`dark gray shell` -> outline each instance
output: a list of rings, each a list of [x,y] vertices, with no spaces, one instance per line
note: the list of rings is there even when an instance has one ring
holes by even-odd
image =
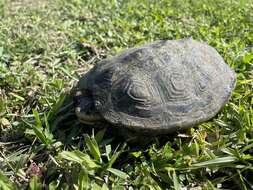
[[[207,120],[215,116],[229,98],[236,82],[234,71],[230,69],[215,49],[205,44],[197,42],[191,39],[183,39],[185,40],[159,41],[136,48],[129,49],[119,55],[107,60],[103,60],[85,75],[81,79],[79,83],[79,88],[89,90],[92,94],[96,108],[106,120],[116,126],[126,127],[143,132],[165,133],[186,128]]]

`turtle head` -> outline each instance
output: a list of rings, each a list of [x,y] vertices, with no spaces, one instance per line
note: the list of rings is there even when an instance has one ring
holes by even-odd
[[[75,107],[75,112],[80,122],[85,124],[92,125],[100,123],[104,121],[104,120],[100,113],[96,110],[94,102],[90,93],[81,91],[82,90],[78,90],[75,95],[74,97]]]

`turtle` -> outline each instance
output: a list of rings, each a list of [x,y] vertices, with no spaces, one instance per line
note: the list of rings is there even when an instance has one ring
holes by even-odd
[[[167,40],[160,40],[145,44],[141,46],[128,49],[113,57],[102,60],[80,78],[76,87],[75,106],[75,112],[80,122],[85,124],[92,125],[107,123],[114,129],[118,131],[123,131],[123,135],[128,134],[127,131],[131,131],[131,134],[153,136],[172,133],[193,127],[214,117],[229,99],[236,84],[236,73],[224,61],[217,51],[212,47],[203,42],[199,42],[190,38],[191,39]]]

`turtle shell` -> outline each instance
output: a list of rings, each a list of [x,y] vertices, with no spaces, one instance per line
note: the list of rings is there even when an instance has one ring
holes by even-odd
[[[236,82],[235,73],[224,61],[215,49],[203,43],[197,42],[191,39],[185,39],[181,40],[176,40],[158,41],[136,48],[129,49],[119,55],[109,59],[104,60],[99,63],[85,75],[81,79],[79,83],[79,88],[89,90],[95,103],[96,108],[107,121],[115,126],[124,127],[143,132],[149,132],[158,134],[175,131],[192,126],[209,119],[215,116],[229,98]]]

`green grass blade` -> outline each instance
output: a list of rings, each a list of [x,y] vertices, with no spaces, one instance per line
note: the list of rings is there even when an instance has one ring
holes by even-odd
[[[227,157],[223,157],[215,158],[210,160],[197,163],[193,164],[192,165],[192,166],[197,167],[202,167],[215,166],[219,166],[227,164],[231,164],[239,160],[236,157],[232,156],[225,156]]]
[[[77,150],[73,151],[64,151],[60,153],[60,157],[64,159],[78,163],[86,167],[91,168],[96,168],[100,167],[96,162],[91,159],[89,155]]]
[[[95,159],[96,160],[99,162],[101,162],[101,156],[99,148],[97,143],[95,139],[96,138],[91,137],[86,134],[84,137],[85,137],[86,146],[87,146],[91,153],[91,154]]]
[[[123,179],[127,179],[129,177],[126,173],[114,168],[109,168],[106,170],[117,176]]]
[[[108,186],[105,184],[103,184],[101,190],[109,190]]]
[[[17,187],[10,181],[9,180],[7,177],[0,172],[0,189],[3,190],[17,190]]]
[[[42,128],[42,124],[38,111],[33,109],[33,114],[36,121],[36,124],[38,128]]]
[[[33,130],[36,135],[37,139],[38,138],[40,142],[46,145],[48,145],[48,141],[46,137],[43,132],[43,129],[41,128],[36,127],[38,126],[31,125],[31,126]]]
[[[124,150],[126,146],[126,144],[124,144],[120,149],[120,150],[115,152],[111,157],[107,165],[108,168],[112,167],[113,164]]]
[[[67,93],[61,93],[59,96],[59,97],[55,103],[53,105],[47,115],[47,116],[50,120],[57,112],[58,111],[59,111],[63,104],[67,95],[65,94]]]
[[[29,184],[29,190],[41,190],[43,186],[42,185],[40,179],[36,176],[34,176],[31,180]]]
[[[106,131],[106,127],[105,129],[103,129],[96,133],[95,138],[96,142],[99,143],[101,142],[103,138]]]
[[[175,170],[173,170],[173,175],[172,173],[173,179],[173,185],[175,190],[181,190],[181,186],[179,182],[178,183],[178,178],[176,174]]]
[[[85,168],[82,167],[80,173],[79,171],[78,182],[78,189],[83,190],[84,190],[88,189],[89,185],[89,179],[88,174]]]

